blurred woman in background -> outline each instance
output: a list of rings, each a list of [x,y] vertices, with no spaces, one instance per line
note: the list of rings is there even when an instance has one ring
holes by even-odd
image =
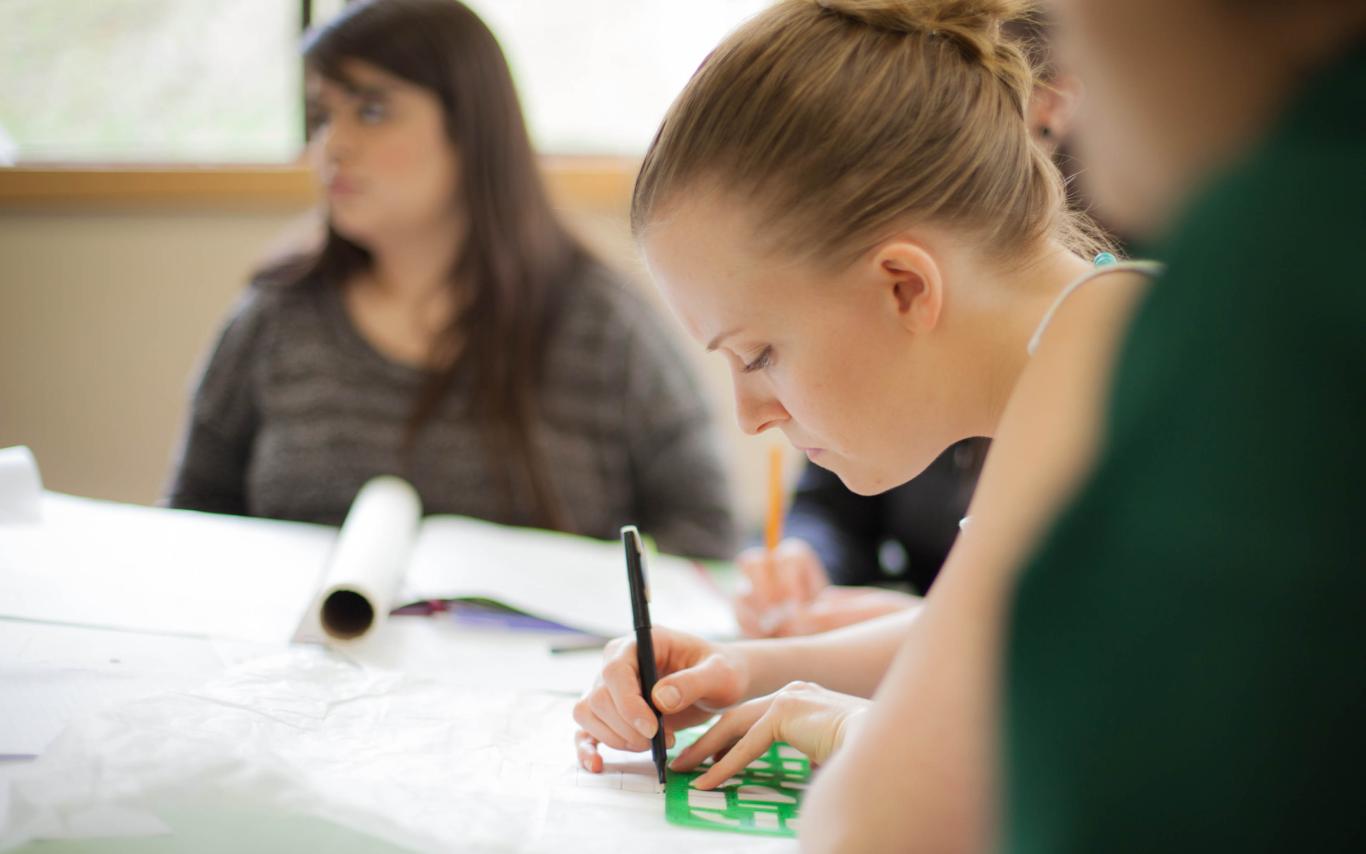
[[[647,305],[571,236],[548,203],[506,61],[494,37],[474,13],[455,0],[377,0],[352,5],[307,38],[304,49],[313,168],[326,195],[326,235],[317,249],[260,272],[226,324],[199,380],[168,501],[174,507],[339,524],[361,485],[379,473],[399,474],[414,484],[428,513],[452,513],[607,538],[629,522],[651,533],[663,550],[702,556],[729,556],[734,545],[729,494],[709,416],[696,384]]]

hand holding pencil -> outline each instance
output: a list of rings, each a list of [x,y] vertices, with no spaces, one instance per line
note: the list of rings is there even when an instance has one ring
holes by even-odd
[[[781,539],[784,500],[781,450],[774,446],[770,459],[769,480],[769,501],[765,547],[749,549],[737,556],[737,565],[742,574],[740,591],[734,603],[736,619],[743,633],[749,637],[780,637],[815,634],[917,606],[919,599],[906,593],[874,587],[843,587],[831,585],[824,565],[812,547],[802,539]]]
[[[770,451],[768,487],[768,511],[766,520],[764,548],[747,550],[738,556],[737,565],[742,574],[740,590],[735,603],[736,615],[742,629],[749,636],[764,637],[785,634],[784,627],[830,583],[819,558],[807,543],[801,540],[782,540],[785,489],[781,448],[773,446]]]

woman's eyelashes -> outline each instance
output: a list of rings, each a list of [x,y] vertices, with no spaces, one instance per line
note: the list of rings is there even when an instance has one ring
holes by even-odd
[[[766,346],[754,360],[742,364],[742,372],[749,373],[765,369],[772,364],[772,346]]]

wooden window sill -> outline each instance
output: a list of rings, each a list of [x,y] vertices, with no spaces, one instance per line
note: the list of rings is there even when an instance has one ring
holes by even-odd
[[[297,165],[264,166],[210,165],[160,166],[46,165],[0,167],[0,208],[45,211],[101,208],[250,209],[302,209],[314,204],[317,194],[309,170]],[[626,157],[543,157],[542,165],[553,196],[562,203],[592,208],[625,209],[638,163]]]

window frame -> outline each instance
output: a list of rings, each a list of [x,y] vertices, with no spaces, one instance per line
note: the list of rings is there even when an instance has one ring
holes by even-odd
[[[101,208],[250,209],[295,209],[309,207],[319,201],[311,172],[303,165],[182,165],[34,164],[0,168],[0,210],[63,210]],[[628,202],[639,160],[630,157],[557,155],[540,157],[542,170],[553,197],[562,204],[598,209],[620,209]]]

